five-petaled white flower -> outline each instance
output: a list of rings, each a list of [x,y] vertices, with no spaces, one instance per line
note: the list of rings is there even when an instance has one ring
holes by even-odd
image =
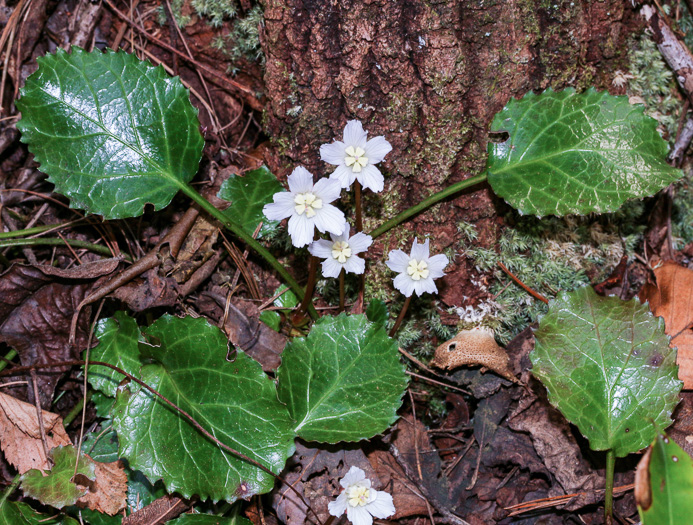
[[[346,511],[348,520],[355,525],[371,525],[374,517],[381,519],[387,518],[395,513],[395,509],[391,495],[383,491],[377,491],[371,488],[371,481],[365,478],[365,472],[358,467],[352,466],[349,471],[340,481],[341,486],[345,489],[334,502],[328,504],[329,513],[333,516],[339,517]]]
[[[389,257],[386,263],[389,268],[399,274],[394,279],[394,286],[408,298],[415,292],[419,296],[426,292],[437,293],[437,288],[433,280],[445,275],[443,269],[449,264],[446,256],[442,254],[429,257],[429,240],[427,239],[424,244],[418,244],[415,238],[410,255],[400,250],[394,250],[389,253]]]
[[[323,239],[315,241],[308,247],[309,252],[314,256],[326,259],[322,263],[322,272],[324,277],[330,277],[335,278],[339,276],[341,270],[344,269],[346,273],[362,274],[365,269],[365,260],[355,255],[365,251],[372,243],[372,239],[370,236],[360,232],[350,237],[350,228],[347,223],[344,232],[340,235],[331,234],[331,241]]]
[[[368,188],[377,193],[383,190],[384,184],[384,177],[375,165],[383,160],[386,154],[393,150],[390,144],[382,135],[367,141],[367,132],[363,130],[361,122],[357,120],[347,122],[343,132],[343,141],[336,141],[330,144],[325,144],[320,147],[320,155],[322,160],[337,167],[329,178],[338,180],[343,188],[349,188],[356,178],[364,188]]]
[[[295,247],[302,247],[313,241],[315,226],[321,232],[328,232],[334,234],[341,234],[344,229],[346,221],[343,213],[330,203],[338,198],[341,191],[339,182],[323,178],[313,185],[313,175],[303,167],[296,167],[288,178],[289,191],[277,192],[273,197],[274,202],[264,206],[263,213],[269,220],[281,220],[289,216],[288,231]]]

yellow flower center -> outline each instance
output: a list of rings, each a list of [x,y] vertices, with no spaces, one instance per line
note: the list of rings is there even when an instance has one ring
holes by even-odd
[[[301,216],[304,212],[308,218],[314,217],[317,209],[321,209],[323,205],[321,199],[311,192],[307,192],[305,193],[297,194],[294,199],[296,212]]]
[[[348,258],[352,255],[352,251],[350,247],[346,241],[338,241],[333,244],[331,253],[334,259],[341,263],[345,263]]]
[[[360,173],[365,166],[366,166],[368,162],[368,158],[364,156],[366,151],[360,147],[348,146],[345,150],[346,157],[345,158],[345,162],[346,166],[351,168],[354,173]]]
[[[416,281],[427,278],[429,274],[428,265],[426,261],[418,261],[418,263],[416,259],[411,259],[408,264],[407,271],[408,275],[410,275],[413,280]]]
[[[363,506],[367,505],[370,495],[370,489],[364,486],[358,485],[352,485],[347,488],[346,492],[348,504],[352,507]]]

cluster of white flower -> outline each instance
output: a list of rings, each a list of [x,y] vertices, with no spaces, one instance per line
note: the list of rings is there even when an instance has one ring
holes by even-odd
[[[343,140],[320,146],[320,155],[322,160],[337,167],[330,176],[313,183],[313,175],[303,167],[296,167],[288,178],[289,191],[282,191],[273,196],[273,203],[263,206],[264,215],[271,220],[281,220],[288,217],[288,230],[294,246],[298,248],[306,246],[312,255],[323,259],[322,268],[324,277],[338,277],[342,269],[347,273],[362,274],[365,269],[365,261],[356,255],[366,251],[372,243],[372,237],[359,231],[353,235],[343,213],[330,203],[338,199],[342,188],[349,188],[355,181],[377,193],[384,189],[384,177],[375,165],[382,161],[392,147],[384,137],[379,136],[369,140],[360,121],[352,120],[347,123],[343,132]],[[438,292],[433,280],[444,275],[443,270],[449,262],[444,255],[429,256],[429,240],[422,245],[415,240],[410,255],[398,250],[390,251],[387,266],[398,274],[394,280],[394,286],[406,296]],[[331,240],[314,240],[315,227],[322,233],[330,233]]]

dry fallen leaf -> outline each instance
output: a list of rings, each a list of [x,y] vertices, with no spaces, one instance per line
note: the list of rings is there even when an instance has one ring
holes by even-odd
[[[0,446],[8,462],[16,468],[20,474],[32,469],[47,470],[51,468],[45,455],[40,433],[35,406],[18,400],[0,392]],[[42,414],[48,449],[63,445],[71,445],[71,441],[64,429],[62,419],[59,415],[43,410]]]
[[[679,377],[684,383],[684,389],[693,389],[693,331],[691,327],[693,323],[693,271],[671,262],[667,262],[654,270],[656,284],[649,283],[644,286],[639,295],[641,302],[649,301],[650,309],[654,315],[663,317],[666,325],[666,332],[671,338],[671,345],[678,348],[677,361],[679,368]]]
[[[119,460],[111,463],[106,463],[94,462],[95,466],[95,480],[85,495],[77,501],[77,505],[81,507],[86,507],[93,510],[110,515],[114,515],[120,511],[125,507],[127,494],[127,477],[123,465]]]

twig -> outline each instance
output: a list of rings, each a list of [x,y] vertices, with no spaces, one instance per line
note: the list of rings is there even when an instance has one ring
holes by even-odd
[[[547,304],[549,301],[542,295],[538,292],[535,291],[525,284],[518,278],[502,263],[498,262],[499,267],[515,282],[526,291],[535,298]]]
[[[39,427],[40,434],[45,456],[47,461],[50,462],[49,450],[47,444],[47,439],[42,414],[42,410],[39,395],[36,371],[32,368],[30,371],[31,380],[33,389],[34,399]]]

